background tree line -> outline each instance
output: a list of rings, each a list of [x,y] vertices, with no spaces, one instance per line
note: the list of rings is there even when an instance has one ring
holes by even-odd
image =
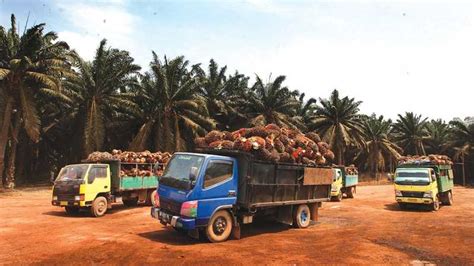
[[[474,124],[459,120],[450,121],[434,120],[410,112],[399,114],[396,122],[377,115],[363,115],[358,111],[362,101],[339,94],[336,89],[327,97],[309,98],[303,93],[284,86],[285,76],[265,79],[257,75],[251,85],[248,77],[238,72],[230,73],[211,59],[209,64],[192,64],[183,57],[169,58],[152,53],[149,67],[143,70],[126,51],[109,47],[105,39],[100,42],[93,61],[85,61],[53,32],[46,32],[44,24],[35,25],[20,33],[12,14],[10,27],[0,27],[0,173],[4,187],[13,187],[15,183],[33,182],[46,179],[65,164],[79,161],[92,151],[117,149],[176,151],[193,149],[193,139],[213,129],[230,130],[269,123],[298,128],[304,131],[316,131],[332,146],[339,164],[354,164],[373,174],[393,169],[397,157],[403,154],[419,155],[433,153],[448,154],[457,161],[471,163],[466,166],[467,172],[472,171],[474,134]]]

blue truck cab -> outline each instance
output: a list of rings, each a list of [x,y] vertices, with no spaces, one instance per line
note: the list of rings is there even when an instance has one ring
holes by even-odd
[[[329,199],[332,176],[323,180],[316,181],[307,179],[306,185],[303,184],[304,170],[303,166],[288,165],[256,161],[251,154],[232,151],[209,151],[201,153],[193,153],[179,152],[175,153],[169,162],[160,180],[155,199],[155,205],[151,210],[151,216],[165,225],[170,225],[179,231],[186,231],[190,236],[197,237],[203,232],[211,242],[225,241],[232,233],[238,238],[240,234],[240,224],[251,223],[257,214],[273,215],[303,228],[308,226],[311,219],[317,218],[316,212],[321,202]],[[294,212],[298,212],[298,217],[294,217]]]

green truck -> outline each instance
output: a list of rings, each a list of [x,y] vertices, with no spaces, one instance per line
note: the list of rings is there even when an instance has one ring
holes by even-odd
[[[91,214],[96,217],[103,216],[107,210],[111,208],[113,203],[122,201],[126,206],[135,206],[138,202],[152,204],[158,183],[158,173],[162,172],[164,168],[164,164],[138,163],[124,163],[117,160],[111,160],[109,161],[102,161],[95,163],[85,163],[68,165],[62,168],[53,185],[52,205],[62,207],[64,207],[68,214],[76,214],[83,209],[90,210]]]

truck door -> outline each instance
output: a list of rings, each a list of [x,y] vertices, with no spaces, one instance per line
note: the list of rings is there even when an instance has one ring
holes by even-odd
[[[86,201],[90,201],[94,200],[97,194],[104,192],[110,192],[110,173],[108,165],[92,165],[89,171],[87,178],[88,187],[86,195]]]
[[[237,189],[237,162],[233,160],[211,159],[207,165],[204,174],[199,183],[200,188],[199,199],[198,216],[202,222],[207,224],[207,221],[217,209],[231,206],[236,203]]]

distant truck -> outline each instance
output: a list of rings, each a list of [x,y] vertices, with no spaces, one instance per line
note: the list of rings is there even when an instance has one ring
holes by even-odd
[[[395,173],[394,185],[395,187],[395,197],[397,202],[401,209],[405,209],[409,204],[422,204],[427,205],[434,211],[438,211],[441,202],[444,205],[453,205],[453,189],[454,185],[453,180],[453,171],[450,164],[415,163],[410,164],[403,164],[398,166]]]
[[[76,214],[82,209],[88,209],[94,217],[98,217],[103,216],[113,203],[121,200],[126,206],[133,206],[140,202],[145,202],[151,205],[158,183],[158,179],[155,167],[162,169],[164,165],[155,165],[148,163],[124,163],[117,160],[111,161],[104,161],[97,163],[85,163],[68,165],[62,168],[54,183],[52,199],[52,205],[64,207],[67,214]],[[150,173],[147,175],[139,175],[140,172]]]
[[[323,201],[329,201],[333,172],[331,168],[306,167],[302,165],[258,161],[250,154],[237,151],[219,150],[212,150],[201,153],[175,153],[169,162],[160,181],[155,201],[155,206],[151,208],[151,216],[165,225],[169,224],[177,230],[186,232],[191,236],[197,238],[201,234],[205,234],[210,242],[219,242],[227,240],[232,233],[236,238],[240,238],[240,225],[252,223],[256,217],[266,217],[301,228],[309,227],[311,220],[318,220],[318,209]]]
[[[344,194],[349,198],[354,198],[356,191],[356,187],[358,183],[358,172],[356,167],[335,166],[333,167],[334,171],[334,176],[331,191],[331,199],[334,201],[341,201]]]

